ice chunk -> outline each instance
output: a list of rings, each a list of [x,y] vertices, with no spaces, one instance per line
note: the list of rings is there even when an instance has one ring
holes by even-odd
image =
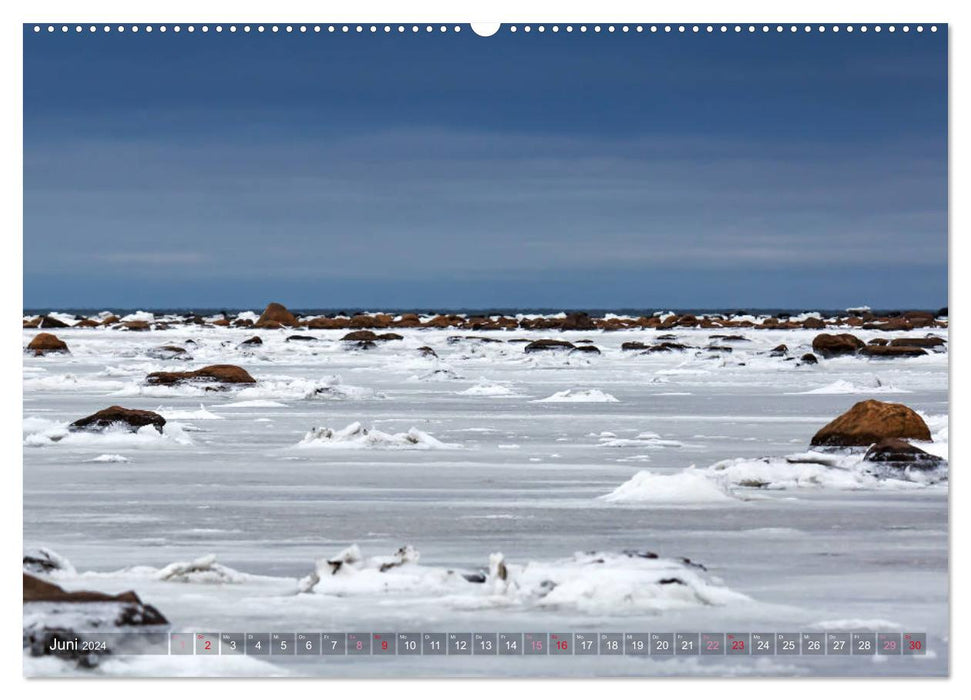
[[[704,473],[692,468],[672,474],[664,474],[645,470],[639,472],[612,492],[600,497],[603,501],[626,503],[689,504],[696,503],[723,503],[734,499],[726,488],[707,477]]]
[[[363,426],[360,422],[354,422],[343,429],[337,430],[325,427],[316,427],[310,430],[296,447],[301,448],[380,449],[455,449],[458,445],[443,443],[430,435],[413,427],[407,432],[391,434]]]
[[[592,402],[593,403],[616,402],[619,400],[610,394],[598,389],[568,389],[556,393],[543,399],[534,400],[534,402],[543,403],[575,402],[580,403]]]

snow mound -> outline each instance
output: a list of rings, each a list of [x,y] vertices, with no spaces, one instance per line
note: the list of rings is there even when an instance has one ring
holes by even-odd
[[[652,552],[577,552],[573,557],[549,562],[530,562],[522,566],[508,563],[500,553],[491,555],[489,572],[485,585],[488,601],[547,610],[566,610],[590,614],[608,614],[620,611],[652,613],[708,606],[720,606],[747,602],[751,599],[724,586],[721,581],[708,575],[704,567],[684,559],[662,558]]]
[[[727,489],[701,472],[692,468],[672,474],[663,474],[645,470],[639,472],[612,492],[599,498],[604,501],[622,503],[692,504],[697,503],[722,503],[734,500]]]
[[[837,380],[822,387],[801,392],[794,392],[795,394],[806,395],[820,394],[827,395],[863,394],[884,393],[911,393],[907,390],[901,389],[889,384],[885,383],[876,376],[872,376],[869,380],[855,383],[847,380]]]
[[[361,400],[377,398],[386,398],[384,394],[376,393],[370,388],[344,385],[340,376],[331,376],[306,388],[303,393],[303,398],[310,400],[320,399],[329,400]]]
[[[156,318],[154,313],[141,310],[123,316],[120,320],[123,324],[125,322],[138,321],[153,322]]]
[[[23,550],[23,570],[29,573],[47,576],[66,575],[76,575],[76,570],[66,558],[46,547],[36,547]]]
[[[599,436],[600,446],[605,447],[634,447],[652,449],[659,449],[669,447],[682,447],[685,445],[679,441],[662,439],[657,433],[649,432],[642,432],[631,438],[618,438],[614,433],[601,433]]]
[[[298,591],[305,593],[320,593],[339,596],[358,596],[372,594],[394,594],[399,593],[438,594],[451,591],[459,592],[468,586],[468,581],[460,574],[453,570],[434,567],[419,566],[420,553],[409,545],[401,548],[393,555],[364,558],[356,543],[332,557],[317,560],[314,571],[298,582]]]
[[[299,448],[383,449],[453,449],[459,446],[441,442],[430,435],[413,427],[407,432],[391,434],[372,428],[365,427],[359,422],[354,422],[340,431],[325,427],[316,427],[309,431],[297,446]]]
[[[467,572],[419,564],[419,553],[410,546],[403,547],[390,557],[364,558],[359,548],[354,544],[335,556],[318,561],[314,570],[298,584],[300,592],[345,597],[392,596],[412,600],[424,598],[456,610],[475,610],[495,608],[544,611],[566,610],[593,615],[627,612],[658,613],[662,611],[750,602],[751,598],[726,588],[720,580],[709,575],[704,567],[689,560],[662,558],[652,552],[579,552],[567,559],[519,564],[508,562],[500,552],[490,555],[488,568]]]
[[[85,463],[126,463],[130,461],[127,457],[119,454],[102,454],[90,459],[84,460]]]
[[[224,584],[242,583],[248,580],[250,576],[217,563],[214,553],[188,562],[174,562],[158,570],[153,577],[162,581],[184,583]]]
[[[584,403],[588,402],[593,403],[618,402],[618,399],[611,395],[598,389],[570,389],[558,392],[550,396],[543,399],[534,400],[533,402],[544,403],[552,403],[569,402]]]
[[[851,490],[881,488],[894,489],[918,488],[947,481],[948,469],[946,461],[936,469],[901,468],[893,470],[892,475],[863,460],[863,452],[810,452],[785,457],[741,458],[722,460],[702,471],[706,476],[720,484],[724,489],[749,488],[776,490],[807,488],[826,488],[840,490]]]
[[[471,396],[498,397],[502,397],[515,396],[515,393],[508,387],[498,384],[481,381],[479,383],[462,391],[456,393],[460,395]]]
[[[101,431],[71,431],[67,424],[57,424],[37,432],[27,434],[23,441],[24,446],[39,447],[53,445],[67,445],[75,447],[116,447],[153,449],[170,445],[191,446],[192,442],[179,423],[166,423],[163,433],[159,433],[153,425],[146,425],[134,432],[123,426],[111,426]]]

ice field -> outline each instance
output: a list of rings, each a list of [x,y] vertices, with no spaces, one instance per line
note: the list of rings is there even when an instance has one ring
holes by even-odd
[[[315,675],[326,676],[557,675],[946,675],[948,668],[948,488],[946,478],[881,479],[858,470],[858,458],[802,459],[816,430],[867,397],[903,403],[922,414],[934,437],[921,448],[946,458],[948,434],[948,353],[885,360],[854,356],[799,364],[817,330],[730,329],[744,340],[710,340],[718,329],[671,329],[688,350],[645,354],[621,350],[623,341],[654,342],[656,330],[481,332],[395,328],[404,338],[361,350],[339,340],[347,330],[267,330],[180,326],[165,330],[55,329],[72,354],[24,357],[24,547],[48,547],[71,563],[51,576],[60,586],[113,593],[131,589],[170,619],[172,631],[217,632],[625,632],[732,632],[875,631],[927,632],[925,657],[402,657],[382,658],[118,657],[87,671],[55,658],[24,658],[27,675]],[[146,374],[228,363],[244,367],[258,383],[224,391],[144,385]],[[69,433],[67,423],[114,404],[160,412],[168,421],[163,431]],[[557,352],[525,354],[519,338],[591,340],[602,354]],[[156,359],[163,345],[183,346],[192,359]],[[846,329],[864,341],[895,333]],[[768,351],[784,342],[792,361]],[[262,346],[238,345],[257,334]],[[296,332],[315,340],[285,340]],[[24,346],[38,332],[24,329]]]

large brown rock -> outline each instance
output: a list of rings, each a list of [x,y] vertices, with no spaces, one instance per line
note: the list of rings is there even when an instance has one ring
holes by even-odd
[[[929,429],[923,419],[914,411],[903,404],[887,403],[875,400],[865,400],[856,404],[849,410],[822,428],[812,437],[811,446],[868,446],[886,438],[903,438],[929,441],[931,437]]]
[[[23,572],[23,603],[58,603],[65,604],[122,603],[118,618],[113,622],[117,625],[156,625],[167,624],[165,617],[154,607],[143,603],[134,591],[128,591],[115,595],[92,591],[67,591],[59,586],[25,572]]]
[[[815,353],[825,358],[841,355],[854,354],[859,350],[865,346],[865,343],[854,335],[848,333],[838,334],[830,334],[824,333],[816,336],[812,342],[812,347]]]
[[[260,328],[277,328],[281,326],[296,326],[298,323],[297,318],[281,304],[274,302],[269,304],[256,322],[255,327]]]
[[[923,348],[933,348],[945,345],[946,341],[942,338],[934,336],[928,336],[930,337],[896,338],[890,341],[890,346],[909,346]]]
[[[115,425],[123,426],[134,432],[147,425],[153,425],[159,433],[163,432],[163,427],[167,421],[160,414],[151,411],[125,408],[115,405],[80,419],[70,424],[69,429],[74,430],[102,430]]]
[[[393,322],[393,325],[399,327],[405,327],[414,328],[421,327],[422,323],[420,318],[417,314],[411,313],[407,313],[401,315],[398,319]]]
[[[233,365],[212,365],[194,371],[178,372],[157,372],[149,374],[146,379],[147,383],[153,385],[171,385],[189,382],[228,384],[252,384],[257,382],[244,368]]]
[[[27,351],[32,353],[36,356],[40,356],[52,353],[70,353],[69,349],[66,343],[50,333],[40,333],[31,340],[27,347]]]
[[[560,324],[561,330],[580,331],[593,330],[597,327],[594,321],[590,318],[588,314],[584,312],[568,313]]]
[[[908,357],[925,355],[926,351],[922,348],[908,345],[893,345],[892,343],[888,345],[868,345],[861,349],[860,354],[871,357]]]
[[[885,321],[864,323],[862,327],[865,330],[894,331],[908,331],[913,329],[913,325],[905,319],[899,318],[890,318]]]
[[[531,353],[547,351],[554,351],[571,350],[575,348],[574,344],[567,341],[554,339],[540,339],[531,342],[525,346],[524,353]]]
[[[65,328],[70,327],[69,324],[50,316],[42,316],[37,327],[44,328]]]
[[[397,340],[402,340],[403,336],[392,332],[377,334],[369,330],[358,330],[347,334],[341,338],[342,341],[355,342],[367,342]]]

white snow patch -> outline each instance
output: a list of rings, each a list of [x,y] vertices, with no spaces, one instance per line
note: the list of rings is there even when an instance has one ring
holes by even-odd
[[[639,472],[612,492],[599,498],[603,501],[625,503],[689,504],[694,503],[722,503],[733,500],[728,490],[707,477],[700,471],[691,468],[672,474],[665,474],[644,470]]]
[[[615,402],[619,401],[615,397],[599,389],[568,389],[556,393],[543,399],[539,399],[532,401],[536,403],[594,403]]]
[[[275,401],[267,400],[242,400],[221,404],[217,407],[222,408],[287,408],[286,404]]]
[[[799,394],[819,394],[832,395],[855,394],[892,393],[911,393],[907,390],[898,388],[891,384],[885,383],[876,376],[872,376],[867,380],[862,380],[858,382],[853,382],[846,380],[837,380],[824,386],[811,390],[792,393]]]
[[[119,454],[102,454],[90,459],[84,460],[87,463],[126,463],[130,461],[127,457]]]
[[[59,424],[34,433],[27,434],[23,441],[24,446],[35,447],[54,445],[68,445],[76,447],[114,446],[136,448],[156,448],[168,445],[191,445],[192,441],[180,424],[173,422],[165,424],[164,433],[159,433],[153,425],[146,425],[133,432],[120,425],[114,425],[100,431],[70,430],[67,424]]]
[[[500,384],[479,381],[481,382],[462,391],[456,392],[460,395],[470,396],[503,397],[513,396],[516,394],[509,388]]]
[[[458,445],[443,443],[432,436],[413,427],[407,432],[391,434],[363,426],[360,422],[354,422],[343,429],[337,430],[325,427],[316,427],[309,431],[297,446],[299,448],[377,449],[456,449]]]
[[[606,434],[602,433],[600,437],[600,446],[605,447],[635,447],[651,449],[659,449],[669,447],[683,447],[684,443],[674,440],[669,440],[661,438],[657,433],[649,432],[642,432],[631,438],[619,438],[611,433]]]
[[[685,560],[662,558],[648,552],[579,552],[569,558],[551,561],[533,561],[521,565],[508,562],[500,552],[490,555],[488,571],[461,573],[451,569],[420,565],[418,552],[408,545],[389,557],[364,558],[357,546],[353,545],[335,556],[318,561],[314,570],[297,584],[302,592],[347,597],[387,596],[434,599],[438,605],[460,610],[474,610],[503,608],[557,611],[568,610],[584,614],[608,614],[623,611],[644,613],[751,602],[750,598],[727,588],[697,565]]]

